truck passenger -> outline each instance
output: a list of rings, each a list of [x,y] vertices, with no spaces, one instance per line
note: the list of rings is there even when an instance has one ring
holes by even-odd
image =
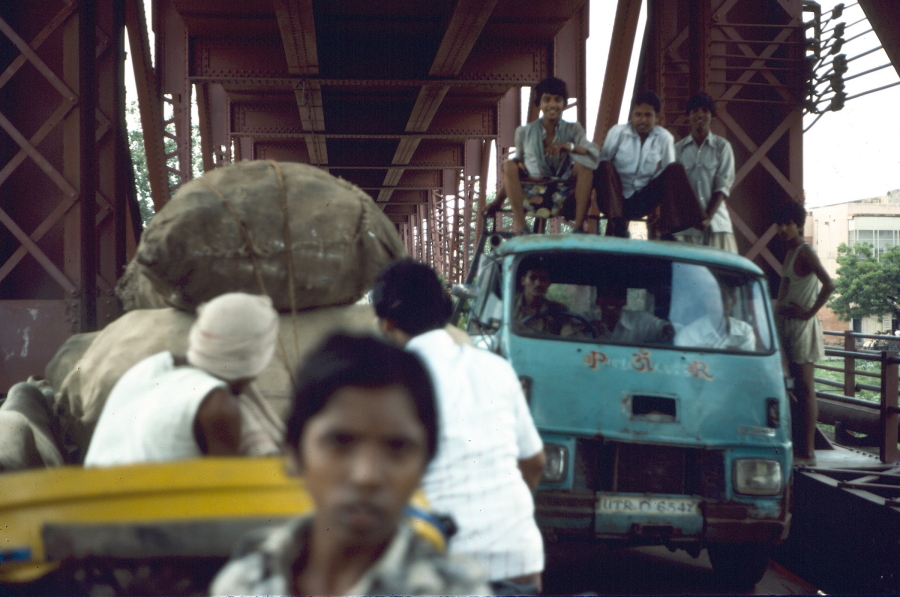
[[[716,299],[714,293],[702,292],[696,299],[706,303],[705,314],[678,331],[674,345],[687,347],[755,351],[757,344],[756,335],[752,325],[733,316],[736,289],[721,281],[719,286],[721,302]]]
[[[716,115],[716,103],[708,94],[700,92],[688,100],[686,110],[692,133],[675,144],[676,159],[684,166],[693,189],[705,212],[705,217],[700,223],[675,235],[678,240],[715,247],[737,253],[738,250],[728,210],[724,202],[728,196],[735,177],[734,157],[731,145],[727,140],[710,132],[711,121]]]
[[[517,129],[515,133],[516,154],[514,159],[505,161],[502,166],[503,189],[510,199],[515,229],[519,234],[528,232],[525,221],[525,209],[545,218],[558,215],[572,216],[567,208],[574,196],[574,231],[580,232],[589,206],[594,171],[598,165],[599,147],[588,140],[581,124],[562,120],[562,114],[568,102],[568,94],[565,82],[557,78],[549,77],[544,79],[535,87],[534,102],[541,109],[542,117]],[[498,195],[498,200],[502,203],[502,196]]]
[[[629,123],[612,126],[605,138],[594,180],[599,210],[607,217],[607,236],[627,237],[629,221],[649,215],[648,227],[649,239],[670,238],[672,234],[689,228],[701,222],[705,215],[692,189],[683,165],[676,162],[673,135],[656,123],[661,106],[659,98],[655,92],[647,90],[639,93],[633,99]]]
[[[266,367],[274,354],[278,330],[278,317],[269,297],[229,292],[198,307],[198,316],[190,331],[186,356],[181,356],[165,351],[144,359],[127,371],[114,386],[100,416],[85,457],[85,466],[108,466],[192,458],[207,455],[227,456],[239,454],[242,420],[238,396]]]
[[[403,522],[403,511],[437,449],[438,423],[432,383],[419,358],[373,338],[338,335],[327,340],[305,363],[287,423],[286,446],[289,473],[302,478],[314,504],[314,513],[278,527],[254,532],[239,543],[232,560],[217,576],[210,587],[213,595],[428,595],[487,594],[483,571],[473,562],[445,556]]]
[[[645,311],[624,309],[627,302],[627,289],[617,285],[602,285],[597,287],[596,307],[585,316],[593,324],[601,342],[605,341],[628,344],[641,343],[666,343],[674,337],[675,331],[671,323]]]
[[[814,439],[818,412],[814,378],[815,363],[825,357],[821,323],[816,315],[836,287],[816,254],[800,233],[806,218],[806,209],[798,203],[789,201],[776,211],[775,220],[787,248],[777,299],[776,313],[779,332],[790,374],[794,381],[795,404],[792,400],[793,439],[795,463],[815,465]],[[821,288],[817,290],[817,283],[821,283]]]
[[[542,442],[534,424],[518,378],[508,362],[495,354],[466,345],[457,345],[443,328],[451,314],[451,303],[434,270],[423,264],[407,260],[394,263],[380,273],[373,286],[373,303],[383,331],[390,340],[421,357],[434,380],[441,426],[438,452],[421,485],[433,511],[451,514],[459,529],[450,544],[450,553],[471,555],[486,568],[497,594],[523,594],[540,592],[544,557],[542,538],[534,518],[533,492],[539,481],[545,461]]]

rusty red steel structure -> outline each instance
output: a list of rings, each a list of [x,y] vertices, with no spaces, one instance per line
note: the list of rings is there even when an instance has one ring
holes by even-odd
[[[604,74],[585,71],[589,9],[616,11],[594,139],[600,142],[631,95],[625,88],[642,0],[590,4],[585,0],[424,0],[417,2],[294,0],[21,0],[0,4],[0,349],[0,392],[42,369],[62,341],[72,333],[100,328],[120,312],[112,289],[139,237],[140,228],[129,182],[130,161],[123,138],[123,33],[127,27],[154,205],[161,210],[180,184],[192,177],[191,124],[198,125],[203,171],[237,160],[270,159],[312,163],[365,189],[394,223],[410,255],[432,264],[450,283],[464,279],[481,224],[477,215],[490,191],[487,179],[492,151],[499,161],[509,154],[524,107],[530,120],[539,115],[533,106],[522,106],[521,91],[549,75],[564,78],[575,101],[574,117],[586,123],[586,79]],[[805,74],[802,0],[655,0],[646,2],[648,19],[637,86],[657,89],[663,100],[663,124],[680,137],[688,132],[682,112],[688,95],[702,87],[718,101],[720,117],[714,126],[735,148],[739,175],[729,202],[742,251],[776,277],[782,252],[771,224],[771,208],[786,199],[802,200],[802,105]],[[897,30],[888,0],[865,0],[864,7],[896,62]],[[150,2],[151,21],[146,23],[144,1]],[[199,122],[190,122],[194,100]]]
[[[130,159],[124,139],[123,34],[124,15],[121,4],[110,2],[60,0],[44,2],[3,3],[0,12],[0,202],[0,392],[29,375],[42,375],[45,362],[71,333],[98,328],[121,312],[113,289],[139,232],[128,216]]]

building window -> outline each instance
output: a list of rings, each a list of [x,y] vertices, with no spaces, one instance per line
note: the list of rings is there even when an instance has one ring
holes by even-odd
[[[858,243],[866,243],[873,246],[876,256],[880,255],[889,245],[900,245],[900,230],[849,230],[849,244],[852,246]]]

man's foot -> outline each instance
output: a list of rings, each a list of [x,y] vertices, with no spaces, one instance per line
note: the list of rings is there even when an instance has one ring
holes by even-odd
[[[514,236],[521,236],[530,235],[531,233],[530,229],[526,226],[524,226],[515,232],[514,231]]]
[[[815,456],[809,457],[801,457],[795,456],[793,459],[793,467],[817,467],[817,462]]]

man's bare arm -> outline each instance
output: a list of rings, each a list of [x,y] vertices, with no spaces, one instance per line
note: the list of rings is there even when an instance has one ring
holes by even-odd
[[[546,458],[543,449],[531,457],[518,461],[518,465],[524,480],[533,493],[539,483],[542,471],[546,462]]]
[[[210,392],[202,402],[196,414],[194,425],[195,438],[204,454],[219,456],[230,456],[239,454],[242,416],[237,398],[225,389],[217,388]]]
[[[814,303],[809,310],[803,314],[802,318],[808,320],[815,316],[818,311],[824,306],[828,299],[835,289],[835,285],[820,260],[817,254],[807,245],[801,249],[801,253],[798,257],[803,260],[803,267],[812,271],[818,277],[820,284],[820,290]]]

